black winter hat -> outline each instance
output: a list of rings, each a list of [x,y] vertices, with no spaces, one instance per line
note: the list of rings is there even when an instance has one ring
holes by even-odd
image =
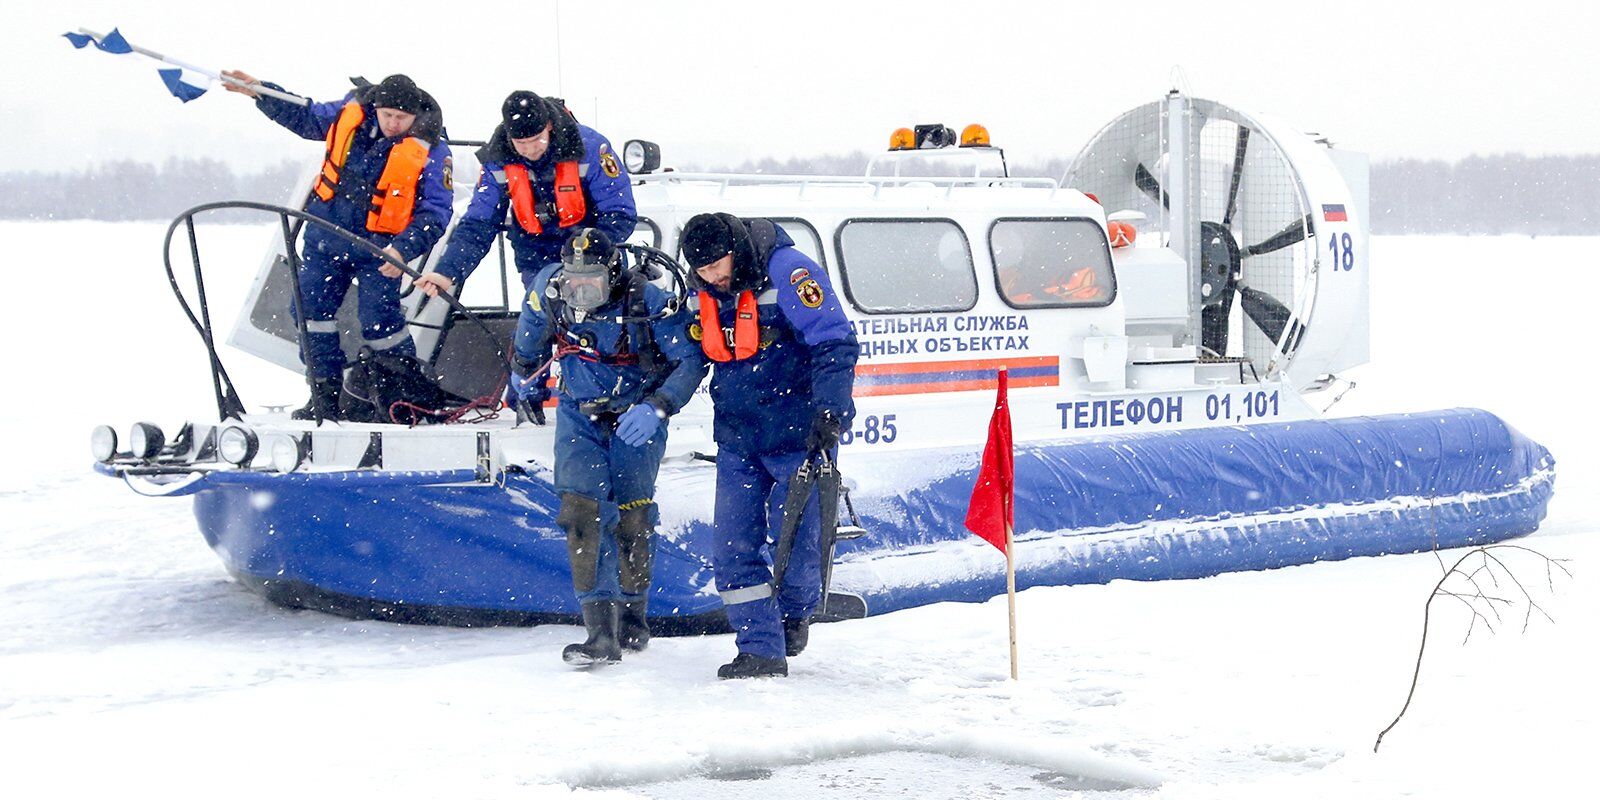
[[[546,102],[532,91],[519,90],[511,93],[504,102],[502,108],[502,116],[505,129],[509,138],[518,139],[530,138],[539,134],[551,121]]]
[[[690,219],[684,226],[680,239],[680,251],[691,268],[689,282],[699,289],[704,284],[698,277],[697,270],[731,254],[733,259],[730,289],[735,292],[754,290],[765,284],[765,263],[758,264],[757,247],[746,221],[727,213],[702,213]]]
[[[699,269],[733,252],[735,245],[735,234],[728,222],[720,214],[702,213],[694,217],[685,224],[681,237],[681,247],[684,257],[691,269]]]
[[[420,114],[429,104],[428,95],[424,92],[405,74],[395,74],[387,77],[373,88],[369,100],[375,108],[390,108],[413,114]]]

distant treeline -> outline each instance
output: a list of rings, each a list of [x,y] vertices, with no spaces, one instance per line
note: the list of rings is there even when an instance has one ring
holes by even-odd
[[[1371,204],[1375,234],[1504,234],[1557,235],[1600,234],[1600,213],[1595,196],[1600,183],[1600,155],[1533,157],[1511,154],[1468,158],[1455,162],[1409,159],[1373,163],[1371,173]],[[226,163],[211,159],[171,159],[160,165],[121,160],[79,172],[0,172],[0,220],[166,220],[195,205],[228,198],[281,203],[307,166],[290,161],[254,174],[236,174]],[[868,153],[751,161],[735,165],[716,165],[717,170],[771,174],[862,175],[870,159]],[[1061,177],[1068,162],[1057,160],[1009,165],[1013,175]]]
[[[227,163],[213,159],[172,159],[160,165],[133,161],[117,161],[75,172],[22,172],[0,173],[0,220],[170,220],[186,209],[208,202],[239,199],[281,204],[306,170],[306,165],[288,161],[254,174],[236,174]]]

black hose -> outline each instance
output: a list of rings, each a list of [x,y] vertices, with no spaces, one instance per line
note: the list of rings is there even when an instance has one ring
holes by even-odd
[[[208,203],[193,207],[178,215],[169,226],[163,245],[163,261],[175,298],[204,343],[213,372],[214,383],[218,386],[218,409],[220,418],[236,417],[243,412],[243,405],[216,352],[204,299],[204,291],[197,243],[191,242],[197,282],[201,295],[202,313],[207,316],[205,324],[194,313],[175,277],[171,256],[171,242],[179,226],[186,225],[192,231],[194,215],[210,211],[232,209],[251,210],[277,214],[287,227],[287,220],[293,219],[297,222],[289,236],[297,237],[304,224],[316,226],[366,251],[398,269],[414,281],[422,275],[406,263],[391,256],[376,245],[333,224],[300,210],[260,202],[235,200]],[[471,311],[449,292],[441,292],[436,297],[443,297],[453,310],[470,319],[481,328],[495,348],[500,360],[510,368],[514,366],[495,334],[483,320]],[[293,241],[286,241],[295,288],[299,287],[298,260],[293,253]],[[302,358],[304,362],[304,344],[302,331]]]

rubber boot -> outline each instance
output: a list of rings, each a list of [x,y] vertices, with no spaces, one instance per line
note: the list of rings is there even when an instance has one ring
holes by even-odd
[[[617,636],[620,602],[608,600],[587,602],[582,604],[582,614],[588,637],[585,642],[568,645],[562,652],[563,661],[574,666],[589,666],[621,661],[621,652]]]
[[[322,419],[336,421],[341,418],[339,408],[341,389],[341,380],[333,378],[319,378],[315,380],[313,391],[305,406],[292,412],[291,418],[297,420],[308,420],[315,419],[317,410],[320,409]]]
[[[805,649],[808,643],[809,633],[809,619],[784,619],[783,624],[786,646],[786,656],[793,657],[800,655]]]
[[[642,599],[621,603],[618,634],[621,648],[630,652],[640,652],[647,649],[651,636],[646,613],[647,601]]]
[[[787,661],[783,658],[767,658],[740,651],[731,663],[719,667],[717,676],[721,679],[736,679],[770,677],[783,677],[788,675]]]

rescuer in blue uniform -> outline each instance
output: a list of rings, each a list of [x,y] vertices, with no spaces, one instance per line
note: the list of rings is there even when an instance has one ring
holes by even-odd
[[[471,203],[462,216],[435,271],[424,276],[416,284],[431,297],[441,290],[451,291],[465,280],[488,252],[498,232],[507,229],[525,291],[542,268],[557,262],[570,233],[580,226],[598,229],[614,243],[623,243],[633,232],[638,218],[628,175],[606,137],[576,121],[559,98],[542,98],[530,91],[515,91],[502,104],[502,123],[477,155],[483,167]]]
[[[405,75],[391,75],[378,84],[359,87],[338,102],[302,105],[262,95],[246,87],[225,83],[227,89],[251,96],[266,116],[304,138],[326,141],[322,171],[305,206],[306,212],[373,243],[398,260],[408,262],[428,252],[443,234],[452,215],[451,161],[438,103]],[[304,357],[315,384],[311,400],[293,417],[337,419],[344,357],[335,316],[352,282],[356,282],[362,338],[374,351],[416,356],[398,295],[402,271],[370,253],[316,226],[306,227],[299,280],[307,330]],[[248,74],[232,70],[228,75],[251,84],[261,83]]]
[[[667,438],[667,419],[690,400],[706,372],[700,349],[689,337],[690,314],[682,308],[666,313],[671,296],[634,270],[625,270],[621,253],[599,229],[579,228],[564,246],[560,262],[538,272],[524,303],[515,339],[517,369],[508,383],[514,404],[537,410],[548,396],[543,370],[552,358],[560,363],[555,450],[555,487],[561,498],[556,523],[566,530],[574,588],[582,610],[588,640],[564,648],[563,659],[580,666],[619,661],[622,649],[640,651],[648,644],[646,597],[650,583],[654,527],[659,517],[653,493]],[[542,411],[532,417],[543,425]]]
[[[714,568],[716,583],[735,633],[738,655],[717,671],[721,679],[787,675],[787,656],[798,655],[807,643],[809,618],[821,599],[820,519],[817,494],[813,490],[797,531],[782,585],[775,588],[766,550],[775,545],[789,482],[799,465],[820,451],[835,452],[841,430],[847,429],[854,414],[852,387],[859,346],[824,270],[793,246],[791,238],[768,219],[741,219],[728,214],[700,214],[686,223],[681,238],[683,255],[700,280],[698,324],[690,328],[714,368],[710,391],[714,407],[714,438],[718,444]]]

